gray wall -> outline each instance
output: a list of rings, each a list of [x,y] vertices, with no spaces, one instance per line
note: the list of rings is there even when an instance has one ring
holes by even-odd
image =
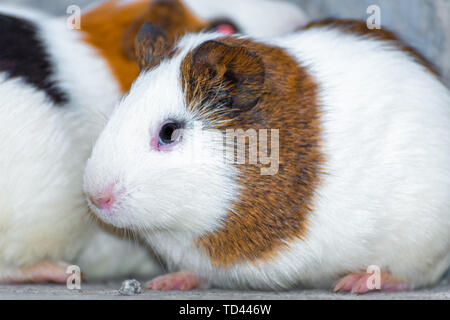
[[[319,19],[327,17],[367,19],[367,6],[375,4],[381,7],[381,22],[382,26],[398,33],[400,37],[418,50],[437,66],[443,77],[446,84],[450,87],[450,0],[287,0],[301,6],[309,15],[313,19]],[[10,2],[31,5],[42,8],[54,14],[64,14],[66,7],[71,4],[76,4],[82,7],[93,0],[0,0],[0,3]],[[227,1],[225,0],[210,0],[214,1]]]

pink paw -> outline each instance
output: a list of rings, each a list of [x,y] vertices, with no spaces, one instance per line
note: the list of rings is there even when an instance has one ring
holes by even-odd
[[[61,283],[65,283],[68,276],[68,274],[66,274],[67,264],[60,262],[43,261],[31,266],[21,267],[16,269],[10,270],[0,273],[0,283],[41,283],[48,282]]]
[[[334,286],[333,291],[336,292],[350,292],[354,294],[364,294],[373,291],[377,290],[393,292],[409,290],[409,286],[396,280],[393,276],[388,273],[380,273],[380,282],[378,288],[376,286],[373,280],[375,275],[371,273],[365,273],[361,272],[359,273],[352,273],[344,277],[337,282]]]
[[[147,283],[145,287],[151,290],[159,290],[163,291],[170,290],[179,290],[186,291],[201,288],[206,282],[205,280],[193,274],[185,272],[181,272],[177,273],[172,273],[160,276]]]

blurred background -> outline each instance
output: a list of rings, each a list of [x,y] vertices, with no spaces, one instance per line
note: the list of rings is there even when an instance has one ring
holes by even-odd
[[[402,39],[415,48],[435,64],[442,76],[446,84],[450,89],[450,0],[282,0],[294,3],[301,7],[311,19],[319,19],[329,17],[367,19],[368,15],[365,10],[371,5],[378,5],[381,10],[381,26],[396,32]],[[0,3],[11,3],[37,7],[56,15],[64,15],[68,5],[75,4],[82,8],[95,1],[91,0],[0,0]],[[225,0],[210,0],[214,1],[227,1]]]

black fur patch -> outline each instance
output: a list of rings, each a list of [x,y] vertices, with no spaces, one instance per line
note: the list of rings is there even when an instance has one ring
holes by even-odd
[[[61,89],[57,87],[55,81],[51,80],[53,75],[53,69],[48,55],[43,44],[38,37],[36,31],[36,27],[31,22],[14,17],[0,14],[0,71],[6,72],[10,78],[21,77],[29,84],[45,92],[54,103],[60,105],[68,102],[67,94]]]

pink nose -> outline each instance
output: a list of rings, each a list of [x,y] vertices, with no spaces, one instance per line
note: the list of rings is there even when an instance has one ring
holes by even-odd
[[[113,189],[114,186],[112,185],[101,192],[101,193],[94,197],[95,196],[89,196],[89,198],[93,205],[94,205],[99,209],[101,209],[110,210],[113,206],[116,201],[114,194]]]

